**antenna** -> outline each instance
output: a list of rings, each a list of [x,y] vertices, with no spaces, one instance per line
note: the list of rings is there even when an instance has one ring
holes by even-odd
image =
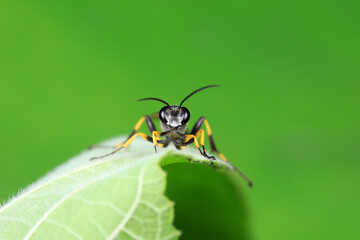
[[[193,95],[198,92],[207,88],[216,87],[220,87],[220,85],[208,85],[210,86],[206,86],[196,90],[188,95],[189,96],[185,97],[185,100],[184,98],[180,104],[180,108],[184,102]]]
[[[140,99],[136,100],[139,101],[152,100],[159,101],[165,104],[169,107],[171,106],[165,101],[161,99],[157,98],[142,98],[144,99]]]

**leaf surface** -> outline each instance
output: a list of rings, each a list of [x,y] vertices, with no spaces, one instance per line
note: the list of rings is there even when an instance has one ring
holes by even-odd
[[[95,149],[84,152],[60,166],[12,199],[0,209],[0,239],[177,239],[181,233],[173,226],[174,212],[173,202],[164,195],[166,183],[166,174],[159,165],[167,165],[175,163],[192,161],[209,164],[208,160],[203,158],[198,152],[190,149],[181,152],[173,148],[162,149],[156,154],[150,144],[139,139],[133,143],[131,147],[101,160],[89,161],[91,157],[98,156],[108,153],[112,149]],[[124,140],[124,138],[115,138],[102,144],[111,146]],[[216,162],[216,166],[222,168],[232,168],[224,162]]]

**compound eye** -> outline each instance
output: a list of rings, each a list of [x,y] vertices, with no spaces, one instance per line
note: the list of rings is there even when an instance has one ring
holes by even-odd
[[[188,122],[190,118],[190,113],[188,109],[184,107],[182,107],[183,114],[183,118],[182,123],[183,124]]]
[[[166,110],[169,108],[166,106],[162,108],[159,113],[159,118],[162,122],[166,123],[167,122],[166,117]]]

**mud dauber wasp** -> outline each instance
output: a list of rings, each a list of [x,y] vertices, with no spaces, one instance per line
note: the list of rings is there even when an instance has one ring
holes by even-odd
[[[204,141],[205,132],[201,128],[203,124],[209,137],[210,145],[212,151],[216,152],[223,161],[228,162],[224,155],[218,150],[215,144],[210,126],[206,118],[201,116],[196,122],[190,133],[189,134],[187,129],[190,116],[190,112],[187,108],[182,106],[185,101],[196,93],[205,89],[215,87],[220,87],[220,85],[209,85],[196,90],[191,93],[183,99],[180,105],[170,105],[164,100],[157,98],[145,98],[137,100],[138,101],[153,100],[161,102],[166,105],[158,112],[151,115],[152,116],[147,115],[143,116],[136,124],[133,130],[125,141],[115,146],[115,150],[105,155],[91,158],[90,160],[99,159],[113,154],[120,150],[128,147],[137,136],[141,137],[152,143],[156,151],[158,146],[165,148],[172,142],[176,148],[180,150],[186,148],[189,144],[194,143],[195,146],[204,157],[210,160],[212,165],[216,158],[213,156],[209,156],[205,150]],[[151,136],[144,133],[138,132],[139,129],[145,120],[148,128],[151,134]],[[230,164],[248,183],[251,188],[253,182],[242,172],[231,164]],[[161,133],[157,131],[153,122],[152,119],[159,119],[162,131]],[[161,137],[166,137],[162,141]],[[200,145],[198,140],[200,137]]]

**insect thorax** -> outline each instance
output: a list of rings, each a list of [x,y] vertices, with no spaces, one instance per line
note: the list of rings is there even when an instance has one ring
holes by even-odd
[[[162,122],[160,122],[160,125],[163,132],[171,131],[174,133],[169,133],[169,137],[173,137],[171,136],[173,135],[178,137],[178,133],[177,135],[176,132],[183,134],[185,134],[187,129],[188,123],[182,125],[175,131],[176,130],[171,130],[169,126]]]

